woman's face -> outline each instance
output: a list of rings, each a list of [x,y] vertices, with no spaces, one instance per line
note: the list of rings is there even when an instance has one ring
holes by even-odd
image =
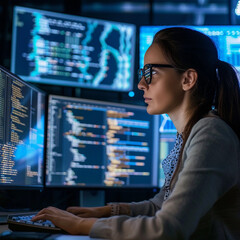
[[[148,114],[160,114],[173,112],[176,109],[181,105],[183,100],[184,92],[182,88],[182,75],[173,68],[155,67],[157,68],[152,67],[152,81],[148,86],[143,76],[138,85],[139,89],[144,91],[144,96],[145,102],[148,104],[147,109]],[[166,59],[163,54],[162,50],[160,48],[157,44],[153,43],[148,49],[145,55],[144,60],[144,64],[170,64]]]

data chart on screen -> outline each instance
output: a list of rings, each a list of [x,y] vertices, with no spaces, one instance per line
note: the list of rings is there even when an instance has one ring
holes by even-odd
[[[43,84],[59,85],[73,87],[91,88],[103,90],[128,91],[132,89],[133,83],[134,73],[135,39],[136,29],[135,25],[126,23],[107,21],[98,19],[83,17],[28,8],[20,7],[15,7],[14,11],[12,47],[11,70],[27,81]]]

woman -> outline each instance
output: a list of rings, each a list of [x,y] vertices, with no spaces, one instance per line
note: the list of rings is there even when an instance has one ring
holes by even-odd
[[[119,240],[130,239],[142,240],[151,239],[191,239],[198,240],[240,239],[240,194],[239,179],[240,171],[239,167],[240,161],[240,96],[239,83],[234,69],[227,63],[219,60],[216,48],[210,38],[199,32],[185,28],[168,28],[158,32],[155,36],[152,44],[146,52],[144,60],[145,67],[139,71],[140,79],[138,89],[143,90],[148,114],[159,114],[168,113],[178,132],[175,146],[173,150],[164,162],[166,179],[164,187],[153,199],[137,203],[123,203],[97,208],[86,208],[70,207],[67,212],[52,207],[41,210],[33,220],[48,219],[71,234],[88,234],[92,237],[99,237]],[[108,218],[111,215],[121,215]]]

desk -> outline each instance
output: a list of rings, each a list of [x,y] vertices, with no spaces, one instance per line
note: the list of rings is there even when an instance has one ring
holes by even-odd
[[[47,238],[46,240],[107,240],[105,239],[95,238],[91,238],[88,236],[77,236],[67,235],[59,234],[56,234],[52,235],[53,236]],[[9,230],[7,224],[3,224],[5,225],[0,225],[0,233],[2,233],[4,231]]]
[[[8,227],[8,225],[6,224],[2,225],[0,225],[0,233],[2,233],[4,231],[9,230]]]

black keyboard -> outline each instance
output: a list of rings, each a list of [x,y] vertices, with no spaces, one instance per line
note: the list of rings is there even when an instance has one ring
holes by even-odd
[[[8,226],[9,229],[13,231],[35,232],[39,232],[56,233],[67,233],[54,225],[51,221],[47,220],[40,220],[35,222],[31,221],[32,217],[35,216],[36,212],[35,214],[31,213],[32,214],[24,214],[18,215],[20,214],[14,215],[9,215],[7,220]]]

